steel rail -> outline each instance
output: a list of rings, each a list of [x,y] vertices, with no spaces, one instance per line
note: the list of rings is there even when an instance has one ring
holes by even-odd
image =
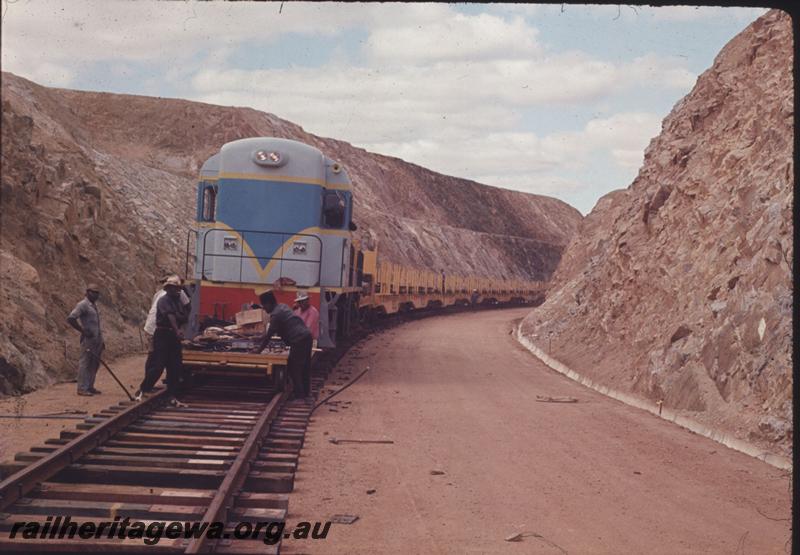
[[[0,483],[0,513],[35,488],[37,484],[47,480],[110,438],[117,432],[124,428],[144,414],[159,406],[166,398],[166,389],[162,389],[142,402],[136,403],[88,431],[82,434],[47,456],[9,476]]]
[[[228,513],[231,508],[233,498],[244,484],[250,469],[250,464],[261,447],[268,426],[283,403],[289,396],[288,390],[278,394],[276,394],[260,416],[237,455],[217,491],[201,521],[206,523],[219,522],[228,523]],[[205,549],[206,537],[203,533],[200,537],[193,538],[183,552],[187,554],[197,554]]]

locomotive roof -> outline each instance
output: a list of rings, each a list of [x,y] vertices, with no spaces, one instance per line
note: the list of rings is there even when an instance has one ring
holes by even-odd
[[[219,153],[207,160],[201,169],[201,177],[240,178],[246,179],[285,180],[317,184],[321,186],[339,189],[350,189],[350,179],[338,163],[326,157],[315,147],[293,140],[277,138],[260,137],[237,140],[224,144]]]

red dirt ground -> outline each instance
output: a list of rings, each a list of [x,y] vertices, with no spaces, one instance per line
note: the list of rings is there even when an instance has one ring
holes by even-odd
[[[338,513],[355,514],[360,518],[352,525],[333,525],[326,540],[285,540],[283,552],[332,553],[789,553],[791,497],[790,474],[584,388],[545,367],[514,341],[509,332],[527,308],[430,318],[382,332],[353,348],[327,383],[330,391],[368,365],[372,368],[359,382],[316,411],[306,439],[290,504],[289,526],[301,521],[323,521]],[[126,398],[102,368],[96,386],[105,393],[98,397],[76,397],[74,383],[61,384],[21,397],[0,400],[0,413],[42,414],[74,409],[95,412]],[[79,421],[2,420],[0,459],[6,460]],[[134,387],[142,377],[143,356],[115,360],[110,364],[125,383]],[[392,439],[394,444],[331,444],[332,439]],[[576,397],[579,403],[563,404],[536,402],[536,395]],[[524,534],[518,543],[503,540],[518,531]]]
[[[59,413],[63,411],[85,411],[90,415],[128,398],[106,369],[101,366],[94,386],[103,393],[99,396],[83,397],[76,394],[76,382],[55,384],[29,394],[16,397],[8,397],[0,399],[0,415],[37,415]],[[61,430],[73,427],[82,420],[30,419],[5,419],[0,419],[0,428],[4,432],[0,436],[0,461],[12,460],[16,453],[27,450],[32,446],[41,444],[47,439],[58,436]],[[132,392],[136,390],[144,375],[145,355],[135,355],[107,362],[117,376]]]
[[[356,384],[334,399],[338,404],[319,407],[309,429],[290,503],[289,525],[302,521],[323,521],[338,513],[359,515],[354,525],[334,524],[326,540],[285,541],[285,552],[334,553],[790,553],[791,474],[587,389],[548,369],[515,342],[510,333],[513,323],[529,311],[521,309],[429,318],[377,334],[351,350],[328,382],[329,391],[368,365],[372,369]],[[333,439],[391,439],[395,444],[332,444]],[[536,402],[536,395],[576,397],[577,404]],[[522,531],[521,541],[507,542],[504,538]]]

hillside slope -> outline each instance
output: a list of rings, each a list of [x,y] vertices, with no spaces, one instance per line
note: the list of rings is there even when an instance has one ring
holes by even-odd
[[[277,136],[310,143],[346,166],[354,184],[356,218],[361,236],[377,239],[380,254],[396,262],[458,273],[538,279],[549,279],[581,217],[576,210],[556,199],[504,190],[441,175],[395,158],[370,153],[340,141],[312,136],[291,122],[247,108],[230,108],[180,100],[46,88],[8,73],[2,73],[2,215],[0,295],[4,317],[0,322],[0,394],[43,386],[55,376],[70,375],[78,358],[75,335],[63,321],[89,281],[99,281],[104,287],[100,308],[111,354],[141,347],[139,330],[158,276],[167,271],[183,272],[185,236],[194,215],[195,177],[201,164],[227,141],[254,136]]]
[[[792,33],[790,17],[781,11],[768,12],[725,46],[710,69],[700,76],[692,92],[676,105],[647,149],[643,167],[630,187],[604,196],[582,223],[554,276],[546,303],[528,315],[521,331],[545,349],[552,333],[552,355],[597,382],[687,411],[688,416],[773,450],[788,454],[792,444],[792,255],[793,126]]]

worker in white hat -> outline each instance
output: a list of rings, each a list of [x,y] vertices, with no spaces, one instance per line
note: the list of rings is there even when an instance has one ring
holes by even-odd
[[[314,340],[317,340],[319,335],[319,312],[311,303],[308,293],[304,291],[298,291],[295,300],[295,308],[294,313],[301,318],[310,331]]]
[[[164,367],[157,369],[153,367],[156,361],[154,355],[153,342],[153,338],[156,328],[156,319],[157,303],[160,298],[166,294],[166,290],[162,287],[172,276],[180,280],[180,277],[174,274],[167,274],[162,277],[159,282],[159,287],[152,297],[151,304],[143,329],[147,338],[148,348],[148,355],[145,362],[145,376],[155,374],[160,375]],[[180,301],[186,312],[188,313],[190,309],[190,299],[183,289],[180,292]]]
[[[167,373],[167,386],[170,396],[170,403],[174,406],[185,406],[175,398],[180,381],[180,374],[182,366],[182,349],[181,342],[183,338],[182,326],[186,323],[188,316],[188,309],[181,301],[182,283],[179,276],[174,275],[167,278],[164,282],[163,288],[166,294],[159,297],[156,302],[156,314],[152,357],[148,357],[150,364],[146,369],[145,377],[136,394],[136,398],[140,399],[142,394],[150,392],[166,367]]]

